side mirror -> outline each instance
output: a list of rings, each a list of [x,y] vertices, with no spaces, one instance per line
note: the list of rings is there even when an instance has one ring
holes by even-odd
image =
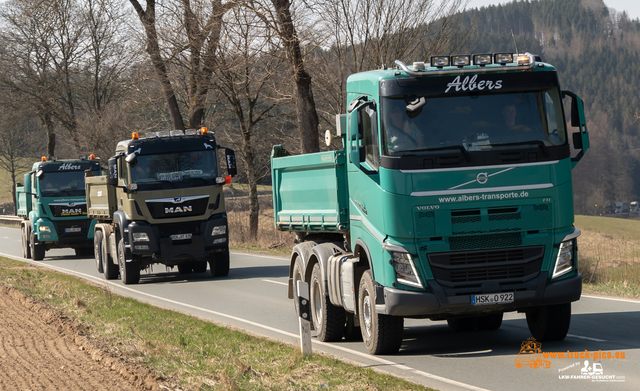
[[[113,157],[108,160],[108,169],[107,184],[113,186],[117,186],[118,182],[117,157]]]
[[[128,154],[125,159],[125,160],[130,166],[134,167],[137,163],[137,155],[134,151],[133,153]]]
[[[42,170],[38,170],[35,174],[36,177],[40,180],[44,179],[45,177],[44,172]]]
[[[237,168],[235,154],[234,150],[227,148],[225,148],[226,161],[228,174],[229,175],[233,177],[238,174],[237,173]]]
[[[573,136],[573,144],[575,149],[583,149],[582,136],[580,133],[573,133],[572,138]]]

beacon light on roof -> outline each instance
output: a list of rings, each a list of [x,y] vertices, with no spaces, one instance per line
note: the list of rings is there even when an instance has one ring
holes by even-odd
[[[42,162],[46,162],[47,160],[46,156],[42,156],[41,159]]]
[[[450,57],[448,56],[431,56],[431,66],[440,68],[451,65],[450,64]]]
[[[471,60],[471,56],[469,55],[455,55],[451,56],[451,65],[461,67],[470,65]]]
[[[492,55],[490,54],[477,54],[473,55],[473,64],[476,65],[483,66],[492,64]]]
[[[206,127],[202,127],[200,130],[200,134],[202,134],[203,135],[208,133],[208,128]]]
[[[132,140],[137,140],[139,139],[139,135],[138,132],[132,132]]]
[[[494,56],[494,63],[496,64],[505,65],[509,63],[513,63],[514,61],[514,55],[511,53],[495,53]]]
[[[95,154],[90,154],[89,157],[90,161],[91,160],[97,159],[96,158]]]

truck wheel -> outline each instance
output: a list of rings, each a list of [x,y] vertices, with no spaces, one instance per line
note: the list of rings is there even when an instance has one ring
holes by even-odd
[[[192,269],[193,273],[202,273],[206,272],[207,268],[207,262],[205,261],[195,261],[193,262],[192,263]]]
[[[116,266],[112,260],[112,256],[108,254],[107,249],[107,244],[105,240],[103,240],[101,248],[102,252],[103,270],[105,279],[110,280],[117,279],[119,271],[117,265]]]
[[[177,265],[179,274],[187,274],[191,273],[192,269],[192,265],[190,261],[185,261]]]
[[[329,342],[339,341],[343,338],[346,319],[344,309],[333,305],[324,291],[324,285],[321,273],[320,264],[316,263],[313,268],[310,286],[310,303],[314,328],[320,341]]]
[[[43,260],[45,253],[46,250],[43,244],[35,244],[35,239],[36,241],[35,235],[31,234],[30,239],[30,247],[31,253],[33,260]]]
[[[502,323],[503,317],[503,313],[494,313],[496,314],[491,314],[479,317],[477,323],[477,330],[495,330],[499,329]]]
[[[22,248],[23,258],[27,259],[31,259],[31,250],[28,239],[28,234],[26,225],[22,225],[21,230]]]
[[[563,340],[566,336],[570,325],[571,315],[571,303],[551,305],[533,308],[526,311],[526,317],[528,326],[531,333],[534,338],[539,341],[554,341]]]
[[[228,250],[214,253],[209,262],[211,273],[213,277],[223,277],[228,275],[230,268],[230,259],[229,252]]]
[[[358,304],[358,308],[361,332],[366,348],[370,353],[375,355],[382,354],[392,354],[397,352],[401,345],[402,341],[404,318],[400,317],[378,314],[375,307],[375,292],[374,281],[370,270],[367,270],[362,276],[359,287]]]
[[[121,237],[118,243],[118,261],[120,268],[120,274],[122,282],[126,285],[135,284],[139,283],[140,277],[140,266],[138,261],[134,260],[126,263],[124,241]]]
[[[455,332],[467,332],[475,330],[478,324],[478,317],[467,317],[463,318],[455,318],[447,319],[447,322],[450,329]]]
[[[103,243],[102,244],[103,238],[103,231],[95,231],[94,238],[94,255],[96,262],[97,269],[99,273],[104,273],[103,261],[102,256],[103,258],[103,253],[102,249]]]

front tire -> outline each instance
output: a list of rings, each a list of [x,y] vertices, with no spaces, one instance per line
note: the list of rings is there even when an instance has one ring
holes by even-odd
[[[21,228],[21,236],[22,248],[23,258],[27,259],[31,259],[31,250],[28,238],[29,236],[27,226],[23,224]]]
[[[139,283],[140,277],[140,266],[137,260],[131,260],[130,262],[126,262],[124,240],[121,238],[118,243],[118,261],[120,268],[120,273],[122,282],[126,285],[135,284]]]
[[[526,313],[527,324],[532,335],[537,341],[555,341],[562,340],[566,337],[570,325],[571,315],[571,303],[549,305],[529,309]]]
[[[103,237],[103,231],[95,231],[94,238],[94,257],[96,262],[96,266],[99,273],[104,273],[103,261],[102,257],[103,257],[102,245]]]
[[[230,258],[228,249],[221,252],[217,252],[213,253],[210,259],[209,264],[211,273],[213,277],[224,277],[229,274],[230,266]]]
[[[370,270],[367,270],[362,276],[359,287],[358,306],[361,333],[366,347],[369,352],[374,355],[385,354],[392,354],[398,351],[402,343],[403,328],[404,318],[400,317],[378,314],[375,307],[375,292],[374,281]]]
[[[46,250],[44,246],[44,245],[35,243],[36,239],[34,234],[30,234],[30,250],[33,260],[40,261],[38,260],[43,260]]]
[[[316,333],[319,340],[325,342],[331,342],[340,341],[344,334],[344,330],[346,319],[344,309],[333,305],[324,291],[324,282],[322,278],[320,266],[317,262],[313,267],[310,288],[310,302],[313,322]]]

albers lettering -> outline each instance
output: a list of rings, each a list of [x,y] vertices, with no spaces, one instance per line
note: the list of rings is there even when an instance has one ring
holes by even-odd
[[[78,165],[73,165],[70,163],[65,163],[61,165],[58,170],[80,170],[82,166]]]
[[[181,207],[173,207],[165,208],[165,214],[179,213],[192,212],[192,206],[183,206]]]
[[[478,82],[477,81],[478,74],[471,77],[467,76],[461,81],[461,76],[457,76],[453,81],[447,84],[447,88],[444,93],[448,93],[451,88],[454,87],[456,92],[463,91],[486,90],[484,89],[493,90],[497,90],[502,88],[502,80],[493,81],[487,80],[482,80]]]

